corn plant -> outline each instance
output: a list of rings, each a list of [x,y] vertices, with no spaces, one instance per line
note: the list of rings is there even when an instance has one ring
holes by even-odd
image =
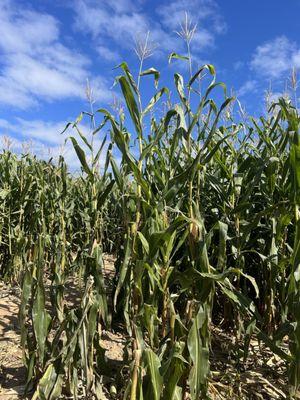
[[[92,396],[101,399],[103,389],[102,378],[108,368],[100,342],[103,329],[125,329],[128,342],[122,372],[125,378],[117,384],[121,399],[209,399],[212,379],[210,366],[213,355],[213,326],[217,325],[234,336],[237,349],[235,363],[247,365],[251,337],[255,337],[286,363],[290,398],[296,398],[299,388],[299,245],[299,113],[292,100],[282,99],[272,105],[263,117],[241,120],[234,109],[238,103],[227,92],[225,84],[217,81],[215,67],[206,64],[194,73],[189,49],[187,58],[174,53],[169,58],[188,60],[189,76],[186,83],[182,74],[174,73],[174,90],[159,86],[160,74],[155,68],[144,69],[145,47],[139,47],[141,61],[137,80],[125,62],[119,65],[121,75],[116,78],[126,106],[115,113],[102,108],[95,110],[89,88],[90,111],[81,113],[75,122],[67,125],[68,136],[80,161],[81,175],[71,176],[63,159],[56,166],[27,154],[19,157],[6,150],[0,155],[0,198],[1,277],[21,281],[23,289],[20,310],[21,338],[28,375],[27,388],[34,390],[34,398],[53,399],[66,394],[76,398]],[[116,253],[115,274],[112,293],[106,288],[103,264],[103,251]],[[141,87],[141,80],[154,78],[153,96],[146,106]],[[78,301],[68,303],[68,287],[71,281],[78,282]],[[186,23],[181,32],[189,47],[193,28]],[[90,120],[91,132],[85,136],[81,127],[84,118]],[[99,170],[100,159],[104,160],[104,170]]]

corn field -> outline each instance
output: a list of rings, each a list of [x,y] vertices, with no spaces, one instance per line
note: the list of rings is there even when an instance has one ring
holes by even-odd
[[[140,72],[137,82],[126,63],[121,63],[116,81],[122,93],[124,106],[112,112],[103,108],[81,113],[75,122],[67,125],[63,134],[71,141],[81,164],[81,175],[71,175],[63,158],[56,164],[40,160],[29,154],[18,156],[5,149],[0,156],[0,275],[3,280],[20,283],[22,292],[19,315],[23,361],[27,371],[26,389],[33,399],[46,400],[64,398],[102,399],[109,390],[111,398],[134,400],[183,400],[213,399],[211,362],[214,351],[214,326],[232,335],[239,350],[234,354],[236,365],[247,367],[251,340],[255,338],[284,362],[288,384],[286,398],[297,398],[300,380],[300,117],[292,100],[282,98],[270,105],[262,118],[243,118],[236,112],[237,100],[228,96],[225,84],[217,81],[214,67],[206,64],[186,80],[175,72],[173,88],[159,87],[159,72],[153,68]],[[123,364],[110,390],[103,379],[110,367],[101,343],[103,332],[120,330],[126,339]],[[108,280],[104,273],[103,253],[114,254],[114,277]],[[154,77],[153,96],[147,104],[141,91],[141,79],[149,85]],[[93,129],[92,141],[81,132],[82,120],[90,122]],[[77,286],[76,300],[70,301],[70,284]],[[101,145],[96,149],[94,138],[100,139]],[[180,56],[173,53],[169,61]],[[105,168],[98,168],[101,159]]]

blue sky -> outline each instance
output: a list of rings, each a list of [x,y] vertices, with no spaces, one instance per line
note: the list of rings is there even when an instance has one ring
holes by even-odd
[[[33,152],[41,156],[56,155],[62,151],[70,165],[76,166],[76,159],[70,145],[63,146],[64,139],[59,133],[67,122],[75,119],[79,112],[87,108],[85,93],[86,78],[90,80],[95,100],[95,107],[109,107],[112,103],[113,95],[118,96],[118,87],[112,88],[114,77],[118,72],[112,68],[125,59],[136,76],[138,69],[138,60],[134,51],[134,40],[143,38],[148,30],[156,51],[145,63],[145,68],[154,67],[161,71],[161,85],[171,86],[175,69],[184,75],[186,73],[184,63],[168,65],[168,55],[173,51],[185,55],[185,45],[176,33],[186,10],[197,28],[191,45],[195,72],[198,65],[205,63],[213,63],[217,70],[218,79],[225,82],[230,90],[232,89],[248,112],[256,115],[263,112],[264,93],[270,86],[274,97],[283,93],[289,85],[288,79],[292,67],[300,68],[300,0],[289,0],[284,3],[279,0],[217,0],[64,0],[0,0],[0,137],[9,136],[12,140],[12,148],[21,152],[23,142],[29,142]],[[149,95],[154,85],[148,76],[143,83],[144,94]],[[82,128],[88,130],[88,125]]]

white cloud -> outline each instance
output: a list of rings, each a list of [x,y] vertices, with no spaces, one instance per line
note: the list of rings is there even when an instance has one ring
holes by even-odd
[[[56,162],[61,154],[67,163],[72,170],[80,169],[80,163],[70,141],[65,139],[70,135],[74,135],[80,144],[86,151],[86,147],[75,131],[70,128],[65,134],[61,134],[66,125],[66,121],[59,121],[25,120],[20,118],[16,118],[14,123],[4,119],[0,119],[0,142],[2,146],[8,141],[4,138],[8,138],[11,143],[11,150],[21,154],[25,149],[29,149],[34,154],[43,159],[49,159],[51,156]],[[80,124],[80,129],[89,141],[91,138],[91,131],[88,123],[84,122]],[[95,149],[99,149],[104,134],[100,133],[94,140]],[[103,166],[105,161],[104,159],[107,145],[103,149],[103,156],[100,160],[100,166]],[[88,159],[88,151],[87,156]]]
[[[257,90],[258,82],[255,80],[247,80],[239,89],[237,93],[239,97],[240,96],[243,96],[250,93],[254,93],[258,91]]]
[[[36,120],[30,121],[18,118],[13,122],[4,119],[0,119],[0,139],[3,148],[9,141],[11,150],[19,154],[28,150],[42,159],[48,159],[53,156],[57,159],[63,151],[65,138],[60,133],[66,124],[63,122],[55,122]],[[68,146],[68,160],[71,166],[76,168],[77,164],[76,155],[74,154],[70,158],[70,146]]]
[[[160,51],[184,51],[184,47],[180,39],[174,31],[179,29],[179,24],[182,20],[184,16],[184,11],[193,10],[192,18],[194,23],[198,23],[196,33],[193,41],[194,45],[193,51],[197,53],[201,52],[204,48],[214,45],[214,38],[216,34],[224,33],[225,28],[225,24],[215,1],[213,0],[175,0],[171,2],[164,2],[155,10],[157,18],[146,14],[138,4],[132,0],[121,0],[117,2],[114,1],[102,0],[101,4],[95,0],[76,0],[75,4],[76,20],[75,27],[82,32],[89,33],[97,44],[104,57],[110,54],[107,50],[107,41],[112,40],[114,44],[114,48],[118,47],[121,49],[132,49],[134,45],[134,38],[140,33],[144,33],[150,30],[152,40],[158,44]]]
[[[170,30],[177,30],[180,23],[184,17],[184,13],[187,12],[193,23],[197,23],[198,29],[202,29],[203,24],[209,23],[213,31],[220,33],[224,32],[226,29],[226,25],[220,13],[217,3],[213,0],[175,0],[161,5],[157,9],[157,13],[162,19],[164,26]]]
[[[22,118],[17,118],[12,122],[4,119],[0,119],[0,136],[14,138],[12,139],[13,145],[13,149],[20,152],[24,144],[29,144],[32,149],[33,153],[43,158],[45,152],[50,155],[51,152],[58,153],[54,155],[60,154],[62,147],[63,149],[66,137],[60,134],[66,126],[66,122],[62,121],[56,122],[52,121],[32,120],[26,120]]]
[[[125,13],[134,11],[138,5],[139,1],[134,2],[131,0],[102,0],[102,3],[100,4],[104,5],[104,4],[114,11],[114,12],[121,13]],[[96,0],[96,4],[97,4],[97,0]]]
[[[279,92],[266,91],[265,96],[266,99],[269,104],[275,103],[276,101],[277,103],[280,98],[283,98],[287,100],[290,99],[290,93],[289,93],[286,91],[277,91]]]
[[[59,30],[58,21],[50,15],[22,9],[11,1],[6,1],[4,6],[1,7],[0,12],[0,47],[8,53],[22,52],[29,53],[27,52],[33,53],[39,45],[46,45],[51,43],[59,38]]]
[[[13,133],[18,134],[25,140],[37,140],[41,141],[45,144],[50,146],[55,144],[60,145],[63,143],[64,139],[60,134],[63,130],[67,123],[63,121],[57,122],[37,120],[25,120],[21,118],[16,118],[16,123],[10,123],[5,120],[0,120],[0,131],[5,134],[9,134]]]
[[[89,59],[74,49],[70,49],[61,43],[60,23],[52,16],[17,6],[17,2],[5,0],[4,6],[0,9],[0,51],[2,51],[2,57],[0,61],[0,103],[24,109],[37,104],[42,100],[52,101],[67,98],[83,98],[86,79],[90,76],[89,68],[91,63]],[[97,77],[97,81],[101,83],[102,88],[99,100],[108,100],[110,93],[105,87],[106,83],[105,78]]]
[[[24,54],[17,54],[7,58],[7,64],[3,71],[4,75],[20,86],[24,92],[31,96],[36,95],[40,97],[45,97],[51,99],[56,99],[64,97],[81,96],[83,89],[78,81],[72,77],[72,73],[66,73],[59,68],[51,67],[52,61],[48,63],[47,62],[38,60]],[[78,68],[79,79],[84,83],[85,75],[82,69]]]
[[[214,46],[214,35],[210,32],[207,30],[203,29],[195,32],[192,43],[193,43],[193,51],[196,51],[196,53],[198,49],[202,50],[207,47],[211,47]]]
[[[237,71],[243,68],[245,64],[243,61],[240,60],[235,62],[234,61],[233,68],[236,72]]]
[[[297,44],[291,41],[286,36],[280,36],[257,47],[251,61],[251,68],[264,77],[275,78],[279,78],[288,73],[288,71],[293,67],[300,68],[300,49]]]
[[[107,36],[117,41],[121,41],[119,45],[127,47],[128,41],[132,39],[136,31],[139,30],[143,31],[148,29],[146,17],[141,14],[128,10],[131,12],[124,12],[124,7],[112,9],[111,7],[107,7],[107,2],[103,1],[100,6],[100,2],[89,0],[77,0],[75,4],[76,18],[76,27],[78,30],[91,33],[94,39],[105,36]]]
[[[100,45],[96,47],[96,49],[100,57],[105,60],[111,62],[115,62],[119,60],[120,60],[121,56],[120,55],[117,51],[113,51],[112,49],[105,46],[102,46]]]

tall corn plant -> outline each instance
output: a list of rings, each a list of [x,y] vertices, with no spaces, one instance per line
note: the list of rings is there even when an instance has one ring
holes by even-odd
[[[188,90],[203,71],[207,70],[213,78],[194,113],[185,93],[183,78],[176,73],[174,79],[180,102],[159,121],[150,118],[151,135],[144,137],[145,120],[148,113],[168,90],[164,87],[156,93],[144,109],[139,110],[139,89],[125,62],[121,66],[124,73],[118,80],[140,144],[138,160],[131,154],[128,140],[120,125],[108,111],[100,110],[110,121],[112,138],[123,156],[121,170],[131,176],[131,188],[126,213],[128,229],[125,236],[125,247],[115,294],[115,305],[119,299],[121,287],[123,291],[122,303],[129,333],[133,335],[133,357],[131,381],[125,395],[133,400],[141,396],[145,398],[162,398],[166,396],[186,396],[187,391],[195,399],[206,393],[209,372],[210,320],[216,281],[228,297],[233,296],[228,278],[229,274],[237,274],[239,270],[222,269],[220,276],[209,262],[209,235],[206,230],[201,208],[199,195],[206,176],[205,172],[228,138],[239,133],[239,126],[230,126],[225,129],[218,128],[219,117],[233,99],[226,99],[219,109],[209,96],[214,88],[225,85],[216,83],[214,67],[207,65],[200,69],[189,81]],[[111,161],[116,181],[123,190],[124,176],[112,158]],[[169,382],[170,372],[176,366],[176,379]],[[157,71],[152,68],[146,72],[159,76]],[[220,258],[224,252],[224,244],[220,243]],[[219,223],[220,235],[225,224]],[[131,198],[137,207],[132,210]],[[147,375],[143,379],[143,369]]]
[[[217,87],[225,88],[224,84],[215,82],[215,70],[210,64],[203,67],[190,79],[186,88],[182,76],[175,74],[174,79],[179,101],[158,121],[153,115],[147,119],[147,115],[168,90],[163,88],[156,92],[146,107],[141,109],[139,88],[126,64],[122,62],[123,75],[117,78],[139,142],[139,155],[137,160],[131,151],[128,132],[107,110],[97,110],[111,122],[111,137],[123,156],[120,168],[111,156],[111,166],[120,191],[127,190],[127,199],[123,203],[125,233],[123,250],[120,257],[114,303],[123,309],[128,331],[132,336],[133,357],[130,382],[125,393],[127,398],[184,398],[188,392],[194,400],[206,394],[209,375],[209,358],[211,313],[216,301],[226,298],[235,310],[238,337],[245,337],[245,359],[247,355],[247,344],[253,332],[285,360],[290,363],[292,358],[274,343],[273,337],[282,338],[283,330],[275,331],[277,324],[284,323],[284,316],[276,315],[275,308],[278,303],[285,310],[286,271],[283,266],[288,266],[290,249],[287,239],[289,217],[287,213],[289,187],[287,183],[288,143],[283,113],[276,114],[268,120],[261,118],[262,127],[253,119],[253,127],[232,123],[221,126],[219,121],[234,99],[228,98],[219,106],[209,97]],[[204,71],[212,75],[212,79],[194,112],[189,96],[192,86]],[[139,75],[153,74],[157,82],[159,72],[152,68]],[[262,285],[253,278],[262,266]],[[257,301],[261,289],[264,297]],[[267,313],[267,318],[263,318],[260,313]],[[150,129],[148,136],[143,133]]]
[[[287,297],[289,317],[292,326],[289,336],[289,346],[292,358],[288,369],[290,386],[290,393],[292,397],[296,396],[300,385],[300,315],[299,311],[300,307],[300,256],[299,252],[300,236],[299,208],[300,200],[300,177],[299,173],[300,161],[300,144],[299,127],[300,119],[296,108],[280,99],[279,106],[283,114],[283,118],[287,121],[287,133],[290,144],[290,153],[289,162],[290,166],[291,194],[291,200],[293,204],[294,212],[294,222],[295,226],[293,252],[291,259],[291,269],[287,284]]]
[[[105,138],[94,156],[93,143],[87,142],[78,127],[81,116],[73,125],[92,153],[91,165],[89,165],[84,154],[75,137],[70,138],[87,177],[85,182],[81,177],[77,181],[68,177],[65,162],[61,158],[57,168],[46,163],[29,160],[25,178],[26,197],[31,207],[19,212],[24,224],[18,229],[26,238],[26,246],[20,247],[20,254],[15,247],[12,253],[13,260],[18,256],[23,287],[20,311],[21,333],[21,340],[24,351],[24,362],[27,368],[27,389],[35,388],[34,398],[56,399],[62,392],[71,393],[74,397],[93,394],[100,399],[102,395],[100,375],[105,363],[100,345],[101,325],[108,322],[107,302],[102,272],[103,265],[102,252],[102,208],[114,183],[107,175],[107,161],[103,176],[97,174],[97,164],[105,142]],[[67,304],[65,287],[70,284],[70,274],[76,271],[77,265],[86,278],[86,290],[80,295],[82,299],[80,304]],[[5,225],[11,230],[14,225],[9,219]],[[15,237],[8,232],[8,245]],[[14,190],[18,190],[19,182],[15,185]],[[12,194],[9,190],[5,195]],[[16,160],[16,165],[22,164]],[[9,217],[15,215],[10,212]],[[98,367],[94,366],[96,360]]]
[[[180,74],[174,74],[175,98],[167,88],[158,89],[160,73],[153,68],[140,70],[137,82],[125,62],[120,65],[122,73],[116,81],[120,86],[127,109],[116,117],[105,109],[93,110],[83,114],[71,125],[78,135],[69,136],[82,167],[82,175],[70,178],[63,161],[56,167],[27,156],[20,159],[5,151],[1,156],[1,212],[0,217],[1,253],[1,273],[8,277],[23,275],[23,290],[20,314],[24,360],[28,373],[28,387],[35,386],[35,398],[55,399],[64,391],[76,397],[93,395],[101,399],[101,377],[105,363],[100,345],[101,326],[109,327],[109,312],[116,321],[121,312],[130,339],[128,371],[130,378],[122,388],[126,399],[197,399],[207,397],[209,387],[212,325],[221,321],[224,329],[233,328],[238,344],[243,344],[242,361],[237,353],[237,362],[246,362],[250,340],[253,333],[287,363],[291,397],[295,397],[299,386],[299,344],[298,225],[299,215],[298,186],[299,114],[289,101],[281,99],[266,116],[240,123],[232,112],[234,99],[227,97],[225,85],[217,82],[214,66],[205,65],[193,75],[191,67],[188,83]],[[104,283],[102,254],[104,248],[117,248],[116,277],[111,311]],[[69,305],[66,300],[68,281],[78,273],[85,277],[85,289],[80,294],[80,304]],[[145,107],[140,87],[141,78],[154,77],[155,93]],[[98,164],[106,146],[104,138],[96,150],[97,138],[108,126],[112,142],[106,150],[103,174],[98,173]],[[91,136],[85,136],[80,127],[84,116],[91,120]],[[164,98],[170,106],[161,118],[156,111]],[[116,147],[122,156],[119,164],[112,155]],[[289,341],[288,352],[282,345],[287,336]],[[103,115],[103,121],[97,128],[95,120]],[[224,94],[223,101],[215,94],[218,89]],[[169,59],[178,58],[185,58],[173,53]],[[124,117],[131,119],[127,130]],[[201,95],[197,87],[201,79]],[[118,224],[113,234],[109,231]]]

